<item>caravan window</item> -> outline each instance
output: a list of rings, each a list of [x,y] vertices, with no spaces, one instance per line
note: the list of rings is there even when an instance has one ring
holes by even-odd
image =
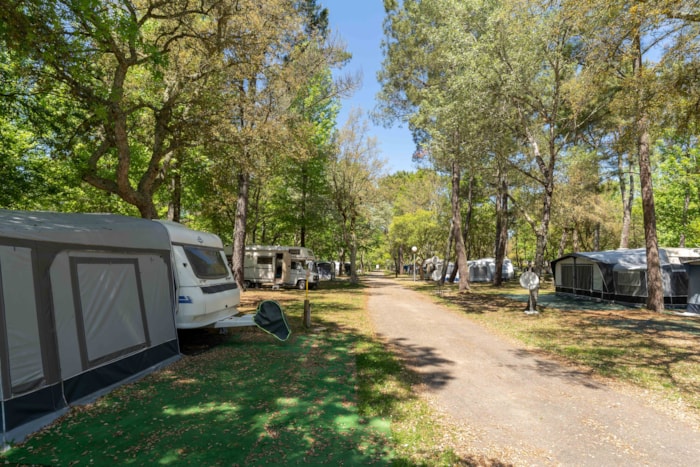
[[[576,287],[577,289],[588,290],[593,290],[593,266],[590,264],[576,264],[576,276],[575,274]]]
[[[646,273],[642,270],[634,270],[630,271],[615,271],[614,276],[616,291],[618,295],[643,296],[647,296],[646,285]]]
[[[573,288],[574,284],[574,264],[562,264],[560,269],[561,273],[561,277],[559,279],[559,283],[556,285],[560,285],[564,287]]]
[[[189,245],[184,245],[184,250],[196,276],[202,279],[213,279],[226,277],[229,275],[227,267],[222,257],[220,250],[200,247]]]

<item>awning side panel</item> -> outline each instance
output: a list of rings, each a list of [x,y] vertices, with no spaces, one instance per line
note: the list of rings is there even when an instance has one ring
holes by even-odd
[[[76,299],[79,339],[82,349],[83,365],[85,369],[120,356],[125,355],[148,345],[143,299],[140,287],[137,263],[135,259],[97,258],[73,258],[71,262],[73,277],[74,294]]]
[[[13,395],[21,394],[41,386],[45,381],[44,369],[41,352],[41,342],[37,312],[34,277],[32,262],[32,250],[27,248],[8,246],[0,246],[0,276],[2,281],[3,297],[4,324],[7,335],[5,343],[9,364],[5,371],[10,380],[10,390]]]
[[[144,305],[147,316],[148,329],[152,347],[177,338],[177,331],[175,325],[175,306],[177,302],[174,289],[173,274],[169,266],[169,256],[153,255],[139,255],[139,267],[142,285]]]

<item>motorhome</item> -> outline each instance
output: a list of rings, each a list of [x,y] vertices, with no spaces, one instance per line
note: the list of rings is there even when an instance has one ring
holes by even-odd
[[[309,249],[304,247],[278,246],[251,245],[245,247],[244,270],[244,284],[245,288],[266,286],[279,287],[295,287],[301,289],[309,288],[314,289],[318,287],[319,277],[313,252]]]
[[[240,291],[227,262],[222,241],[217,235],[193,230],[181,224],[168,221],[156,221],[163,225],[168,232],[172,246],[171,252],[175,271],[174,277],[178,298],[178,306],[176,312],[176,325],[178,329],[188,329],[208,327],[220,328],[244,326],[253,326],[252,315],[237,316],[240,299]]]

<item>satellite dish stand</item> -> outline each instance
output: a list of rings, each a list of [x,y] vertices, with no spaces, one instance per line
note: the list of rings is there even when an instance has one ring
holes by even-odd
[[[520,285],[529,291],[528,308],[525,312],[527,314],[538,314],[539,312],[533,307],[534,301],[534,292],[538,289],[539,283],[539,277],[535,273],[531,271],[527,271],[521,275],[520,280]]]

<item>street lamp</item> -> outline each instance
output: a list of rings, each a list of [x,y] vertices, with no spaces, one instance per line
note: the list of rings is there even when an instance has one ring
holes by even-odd
[[[416,279],[416,273],[415,269],[416,265],[416,256],[417,248],[418,247],[414,246],[410,249],[413,253],[413,279],[414,283]]]

